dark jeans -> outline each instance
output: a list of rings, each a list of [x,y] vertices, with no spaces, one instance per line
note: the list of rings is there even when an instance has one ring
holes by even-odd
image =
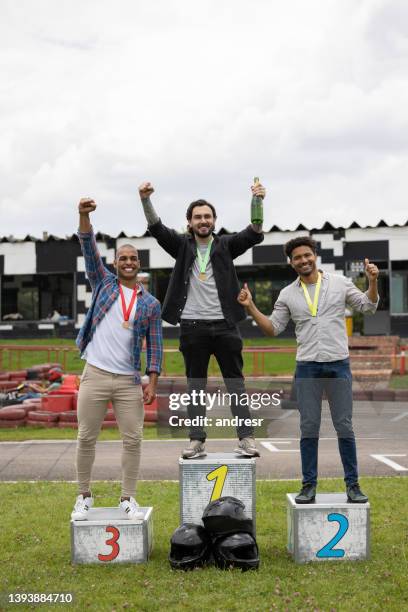
[[[251,415],[247,405],[241,405],[239,399],[241,394],[246,393],[242,371],[243,367],[242,350],[242,339],[238,327],[234,325],[229,325],[225,320],[213,321],[185,321],[181,320],[180,349],[183,355],[184,359],[189,392],[194,390],[198,392],[206,389],[208,368],[210,357],[214,355],[220,368],[228,393],[238,395],[238,402],[233,395],[231,401],[231,413],[241,419],[250,419]],[[206,416],[206,406],[202,404],[197,405],[189,404],[188,413],[189,418]],[[189,432],[190,438],[205,441],[206,433],[202,427],[191,427]],[[244,425],[237,427],[237,436],[241,438],[253,435],[253,428]]]
[[[349,359],[332,362],[297,362],[295,377],[297,400],[300,413],[301,440],[300,447],[302,464],[303,482],[316,484],[318,468],[318,443],[321,419],[321,409],[324,392],[328,399],[332,420],[337,433],[339,450],[345,475],[344,479],[348,485],[358,481],[356,444],[352,424],[352,377],[350,369]]]

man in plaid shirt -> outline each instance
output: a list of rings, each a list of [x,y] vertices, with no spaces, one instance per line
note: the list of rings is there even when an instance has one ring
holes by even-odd
[[[77,470],[79,493],[71,517],[75,520],[86,520],[93,501],[90,489],[90,481],[96,442],[109,402],[112,404],[123,441],[122,464],[122,490],[119,505],[130,519],[144,518],[134,497],[140,460],[144,415],[144,404],[151,404],[155,398],[157,381],[161,369],[162,353],[162,332],[160,303],[137,282],[137,275],[140,267],[137,250],[131,245],[123,245],[117,250],[114,262],[116,276],[105,267],[98,251],[89,216],[97,206],[91,198],[82,198],[79,204],[80,221],[78,234],[85,261],[86,273],[92,288],[92,302],[77,338],[77,344],[86,363],[83,373],[78,398],[78,413]],[[148,385],[142,393],[141,385],[141,352],[144,339],[146,339]]]

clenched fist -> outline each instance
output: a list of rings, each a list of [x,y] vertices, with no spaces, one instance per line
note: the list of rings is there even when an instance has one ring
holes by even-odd
[[[369,281],[373,281],[377,279],[379,275],[379,271],[378,267],[374,264],[369,262],[369,258],[365,258],[364,262],[366,275]]]
[[[81,198],[81,199],[78,206],[79,214],[82,215],[87,215],[95,210],[97,205],[96,204],[92,198],[86,197],[88,198]]]
[[[150,182],[143,182],[139,187],[139,193],[141,200],[147,199],[154,191],[154,189]]]
[[[247,283],[245,283],[239,294],[237,299],[240,304],[245,307],[249,307],[251,305],[252,301],[252,296],[248,287]]]

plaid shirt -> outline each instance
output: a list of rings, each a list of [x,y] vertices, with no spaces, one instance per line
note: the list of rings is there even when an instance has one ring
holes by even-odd
[[[77,232],[85,261],[86,274],[92,289],[92,302],[77,338],[76,343],[82,355],[91,339],[97,326],[119,296],[119,286],[117,277],[104,266],[98,250],[93,231],[86,233]],[[143,341],[146,337],[147,364],[146,373],[156,372],[160,375],[163,349],[161,317],[161,309],[159,301],[144,289],[140,283],[133,332],[133,362],[136,372],[136,383],[140,385],[141,355]]]

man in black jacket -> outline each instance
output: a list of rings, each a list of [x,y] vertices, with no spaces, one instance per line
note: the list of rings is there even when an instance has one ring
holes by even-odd
[[[240,403],[239,399],[245,391],[243,374],[242,339],[236,323],[246,318],[246,312],[237,301],[239,286],[233,260],[263,240],[262,226],[253,224],[236,234],[219,236],[214,234],[216,215],[213,205],[204,200],[196,200],[189,205],[186,215],[188,233],[180,234],[164,225],[153,208],[150,198],[155,189],[147,181],[138,188],[150,233],[166,251],[176,260],[162,309],[162,318],[175,326],[180,321],[180,350],[183,354],[190,393],[194,391],[199,392],[205,389],[210,356],[215,355],[231,399],[231,410],[234,417],[238,417],[237,433],[239,440],[237,452],[250,456],[259,456],[253,435],[253,428],[244,422],[251,418],[248,406]],[[193,458],[204,455],[206,434],[201,424],[206,414],[206,406],[193,400],[199,396],[192,394],[188,414],[191,419],[203,417],[195,420],[200,424],[190,428],[190,445],[182,452],[183,458]],[[266,191],[260,183],[252,187],[252,193],[263,198]]]

